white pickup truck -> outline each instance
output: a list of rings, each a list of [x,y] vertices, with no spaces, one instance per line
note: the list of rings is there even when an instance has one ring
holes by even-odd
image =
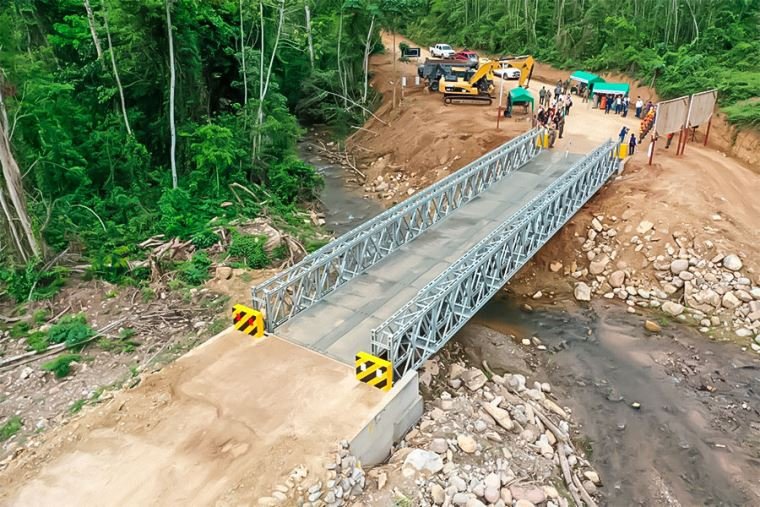
[[[446,44],[437,44],[429,48],[429,51],[433,57],[442,58],[448,58],[452,57],[455,53],[454,49],[450,45]]]

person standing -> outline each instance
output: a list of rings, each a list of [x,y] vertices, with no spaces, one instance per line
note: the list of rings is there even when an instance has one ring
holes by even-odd
[[[558,135],[559,139],[562,139],[564,130],[565,122],[565,115],[559,115],[559,119],[557,123],[558,129]]]
[[[638,96],[635,104],[636,112],[636,118],[641,118],[642,111],[644,103],[643,102],[640,96]]]
[[[623,117],[627,117],[628,109],[629,109],[630,101],[628,96],[625,96],[623,100],[623,106],[622,115]]]
[[[629,156],[631,156],[635,153],[635,149],[637,144],[636,138],[634,134],[631,134],[629,142]]]
[[[620,114],[622,111],[622,99],[620,95],[616,95],[615,98],[615,114]]]
[[[564,102],[565,108],[563,117],[569,115],[570,108],[573,106],[572,101],[571,94],[568,92],[565,98]],[[560,137],[561,139],[561,135],[560,133]]]
[[[610,94],[606,97],[605,114],[609,114],[610,110],[612,109],[613,103],[613,98]]]
[[[623,144],[625,141],[626,136],[629,130],[627,126],[623,126],[619,134],[620,144]]]
[[[545,86],[542,86],[541,90],[539,91],[539,95],[540,99],[539,104],[543,106],[544,102],[546,95],[547,90],[546,90]]]
[[[582,93],[583,99],[583,103],[588,103],[589,101],[589,97],[590,89],[587,85],[586,88],[585,86]]]

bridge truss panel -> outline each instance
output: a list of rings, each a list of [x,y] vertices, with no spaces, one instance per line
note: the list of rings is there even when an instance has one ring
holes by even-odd
[[[415,238],[487,189],[502,178],[524,165],[541,151],[536,142],[539,130],[534,129],[511,140],[410,198],[391,208],[306,257],[299,263],[251,290],[255,308],[264,311],[267,330],[271,332],[277,327],[311,306],[336,289]]]
[[[403,375],[407,370],[420,368],[421,364],[438,351],[588,200],[618,168],[618,161],[615,157],[615,144],[609,141],[578,162],[537,196],[472,248],[463,256],[417,293],[418,295],[371,332],[372,354],[388,358],[393,364],[397,375]]]

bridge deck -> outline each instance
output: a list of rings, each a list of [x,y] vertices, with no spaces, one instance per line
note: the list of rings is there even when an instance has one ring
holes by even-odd
[[[343,362],[353,364],[355,353],[360,350],[370,351],[370,332],[412,298],[423,287],[545,188],[569,168],[581,156],[556,152],[543,152],[522,168],[497,183],[443,221],[435,225],[421,236],[403,247],[278,328],[277,335],[324,353]]]

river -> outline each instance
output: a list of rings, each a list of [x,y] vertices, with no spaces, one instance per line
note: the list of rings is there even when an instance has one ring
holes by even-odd
[[[760,467],[760,360],[732,344],[711,342],[688,326],[671,324],[659,335],[651,335],[641,327],[641,318],[633,318],[623,306],[600,301],[583,308],[568,298],[528,313],[519,310],[516,298],[503,291],[493,298],[456,337],[478,364],[485,357],[495,371],[519,371],[550,381],[561,404],[571,407],[575,421],[579,423],[589,458],[603,479],[605,504],[617,506],[644,505],[760,505],[758,478]],[[349,230],[385,209],[378,202],[363,197],[359,184],[346,182],[356,176],[320,157],[311,139],[300,144],[303,158],[316,166],[326,182],[321,198],[325,206],[326,227],[337,235]],[[527,346],[528,361],[518,361],[502,347],[504,341],[536,336],[549,348],[544,353]]]

